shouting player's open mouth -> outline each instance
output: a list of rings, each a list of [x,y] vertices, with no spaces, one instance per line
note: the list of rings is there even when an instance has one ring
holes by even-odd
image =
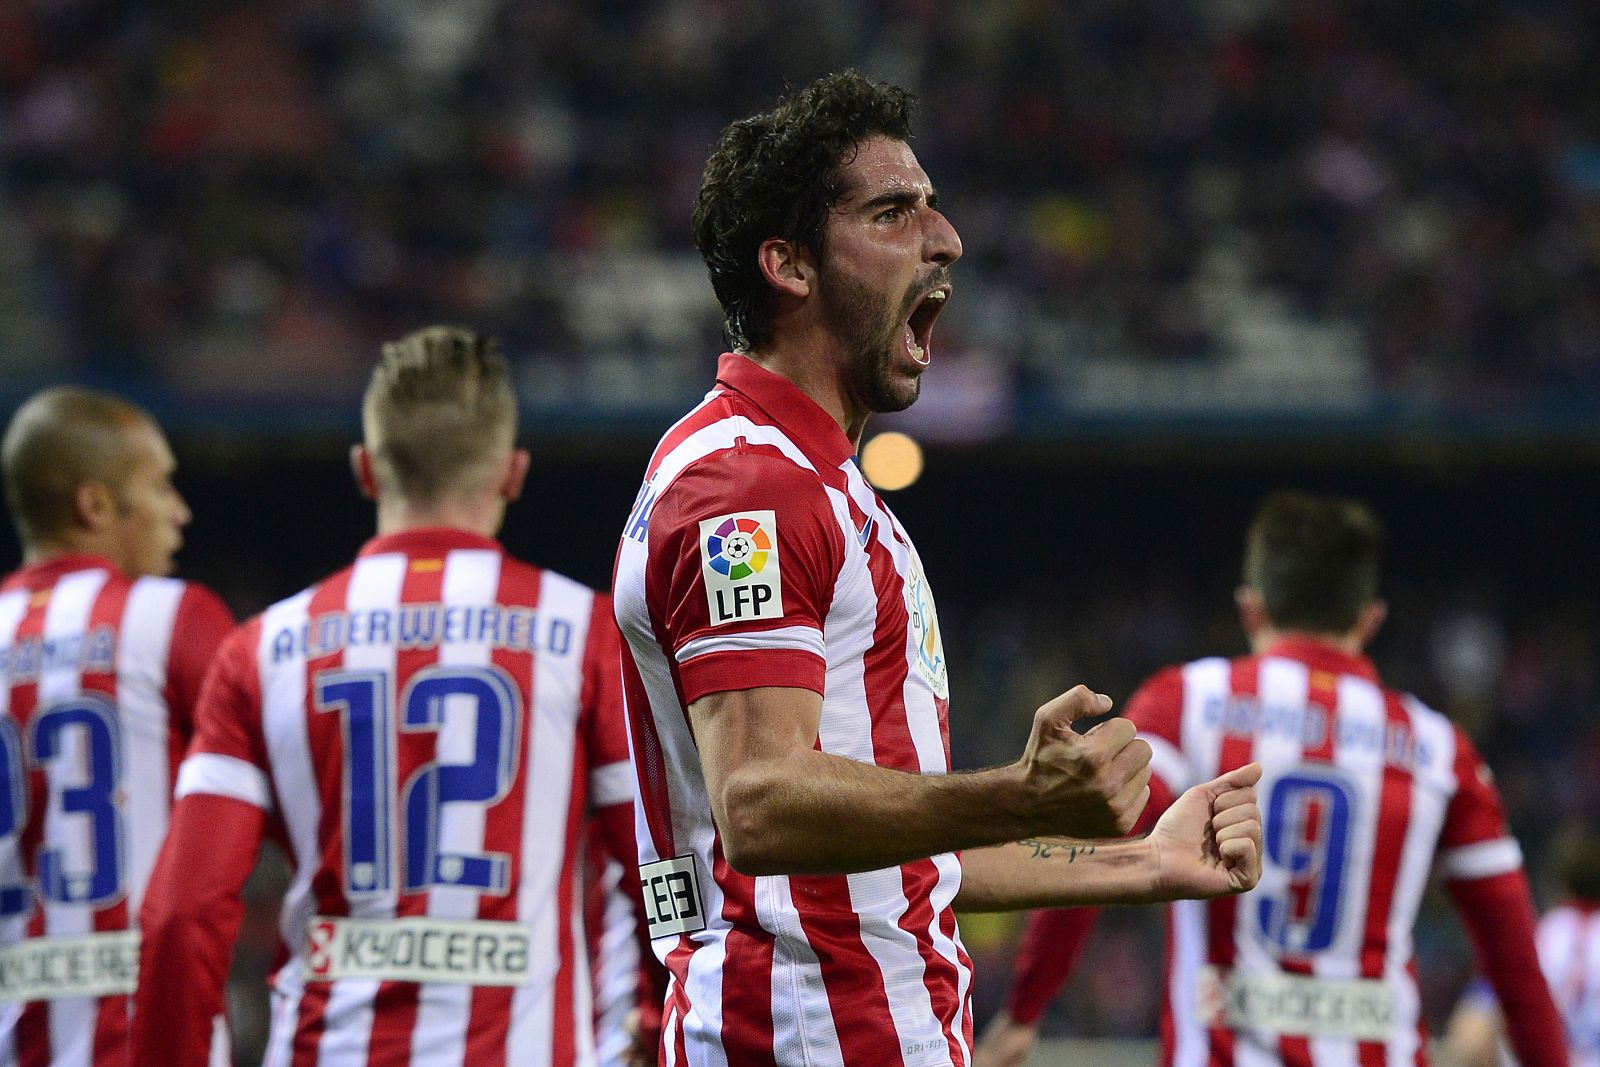
[[[917,302],[904,323],[903,332],[907,352],[916,364],[926,367],[931,363],[931,338],[934,324],[951,294],[951,286],[945,284],[928,291]]]

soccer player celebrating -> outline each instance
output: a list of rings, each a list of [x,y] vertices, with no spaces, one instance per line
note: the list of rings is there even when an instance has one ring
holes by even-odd
[[[1129,701],[1127,716],[1154,749],[1150,820],[1188,785],[1253,760],[1263,766],[1266,856],[1260,887],[1246,899],[1175,903],[1170,910],[1167,997],[1162,1023],[1163,1063],[1179,1067],[1312,1067],[1423,1064],[1427,1056],[1412,949],[1412,926],[1431,867],[1440,869],[1490,980],[1505,1002],[1514,1045],[1524,1067],[1566,1064],[1559,1019],[1539,973],[1528,887],[1489,772],[1463,731],[1410,696],[1385,689],[1362,651],[1386,616],[1377,594],[1381,529],[1367,507],[1349,500],[1282,492],[1265,500],[1249,530],[1238,607],[1253,653],[1239,659],[1205,659],[1156,673]],[[1021,1064],[1032,1048],[1043,1007],[1063,983],[1095,918],[1091,909],[1035,913],[1023,939],[1008,1007],[986,1032],[975,1062],[980,1067]]]
[[[615,586],[632,745],[642,802],[638,824],[646,909],[655,951],[671,972],[663,1024],[663,1062],[686,1065],[831,1064],[920,1067],[971,1062],[971,969],[952,910],[1229,895],[1252,887],[1260,870],[1254,767],[1239,767],[1181,797],[1145,841],[1095,844],[1071,839],[1125,833],[1146,801],[1150,750],[1122,720],[1079,736],[1071,721],[1108,710],[1111,702],[1080,686],[1040,708],[1022,758],[1012,765],[972,774],[949,774],[946,667],[930,585],[906,531],[863,480],[852,458],[869,414],[905,408],[916,398],[960,244],[909,144],[908,94],[848,72],[824,78],[766,112],[729,126],[709,161],[695,211],[695,229],[735,350],[720,357],[715,390],[659,443],[621,540]]]
[[[280,841],[295,868],[280,920],[286,960],[274,976],[268,1063],[280,1065],[592,1064],[595,1045],[580,891],[591,771],[628,758],[618,690],[617,637],[608,599],[564,577],[514,560],[492,538],[524,482],[529,455],[515,446],[516,404],[506,362],[492,341],[463,330],[435,326],[386,346],[363,401],[364,443],[351,450],[355,479],[377,506],[378,532],[352,566],[267,609],[227,638],[208,677],[198,712],[198,733],[178,777],[173,827],[142,909],[145,931],[133,1035],[134,1062],[145,1067],[182,1067],[203,1062],[210,1018],[220,1011],[230,951],[241,917],[240,892],[264,836]],[[623,863],[633,864],[631,805],[611,804],[601,815],[603,835]]]
[[[193,710],[207,663],[233,619],[218,597],[199,586],[167,577],[191,514],[171,482],[175,461],[162,431],[140,407],[107,394],[63,386],[36,394],[15,413],[0,448],[6,495],[24,553],[24,566],[0,584],[0,1063],[51,1064],[60,1067],[119,1067],[127,1062],[129,1002],[137,974],[139,935],[135,919],[168,824],[172,781],[192,730]],[[209,1046],[210,1017],[198,1022]]]

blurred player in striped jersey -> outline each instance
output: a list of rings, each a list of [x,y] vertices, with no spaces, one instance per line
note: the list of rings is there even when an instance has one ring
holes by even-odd
[[[24,552],[24,566],[0,584],[0,1064],[114,1067],[127,1063],[128,1023],[138,960],[136,916],[168,823],[172,783],[193,727],[193,710],[207,663],[233,619],[218,597],[200,586],[167,577],[190,513],[172,483],[174,459],[162,432],[146,412],[116,396],[66,387],[38,393],[15,413],[0,449],[7,499]],[[209,1049],[214,1031],[210,1017],[198,1021],[202,1043]]]
[[[1236,659],[1209,658],[1156,673],[1129,701],[1127,715],[1154,749],[1150,820],[1191,783],[1251,760],[1264,766],[1265,868],[1258,889],[1240,899],[1175,903],[1169,912],[1168,995],[1162,1020],[1163,1063],[1177,1067],[1394,1067],[1425,1064],[1426,1048],[1412,950],[1412,928],[1430,869],[1440,870],[1489,976],[1510,1007],[1513,1040],[1527,1067],[1565,1064],[1558,1017],[1538,973],[1531,902],[1518,847],[1508,833],[1491,776],[1464,732],[1411,696],[1384,689],[1363,651],[1387,612],[1377,593],[1382,529],[1365,505],[1342,499],[1283,492],[1266,500],[1250,526],[1238,605],[1253,654]],[[1019,1064],[1031,1049],[1044,1006],[1064,982],[1094,921],[1094,910],[1036,912],[1021,945],[1010,1001],[981,1041],[975,1067]]]
[[[1561,836],[1555,847],[1555,865],[1564,900],[1539,921],[1536,940],[1541,967],[1564,1024],[1571,1067],[1600,1067],[1600,837],[1582,829]],[[1454,1067],[1489,1067],[1516,1062],[1504,1047],[1504,1019],[1492,985],[1480,977],[1473,981],[1458,1004],[1442,1043]]]
[[[173,829],[143,908],[146,929],[133,1036],[135,1064],[177,1067],[203,1062],[209,1017],[220,1010],[231,945],[240,923],[242,885],[266,836],[282,843],[295,869],[280,921],[286,959],[275,975],[267,1063],[280,1067],[592,1064],[596,1054],[582,900],[583,841],[590,833],[591,770],[627,760],[618,689],[618,641],[607,598],[564,577],[514,560],[493,538],[527,474],[528,454],[515,446],[516,406],[507,364],[492,341],[466,331],[436,326],[386,346],[363,403],[364,443],[351,450],[357,482],[377,506],[378,532],[350,567],[267,609],[228,637],[207,679],[198,714],[198,735],[180,772]],[[633,867],[631,805],[615,803],[598,812],[596,832],[625,867]]]

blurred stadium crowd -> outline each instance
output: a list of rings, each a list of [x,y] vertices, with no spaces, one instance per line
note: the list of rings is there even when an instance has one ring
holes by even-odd
[[[56,0],[0,5],[0,330],[11,375],[70,365],[107,381],[152,371],[189,394],[288,392],[350,388],[376,341],[423,320],[467,320],[503,335],[540,401],[621,410],[700,391],[704,356],[718,345],[717,315],[688,237],[688,212],[706,150],[722,122],[771,98],[781,82],[852,64],[916,89],[923,99],[918,146],[967,242],[960,300],[942,330],[942,351],[970,353],[1026,402],[1108,410],[1298,402],[1311,409],[1358,406],[1400,389],[1411,404],[1478,407],[1522,396],[1590,399],[1600,392],[1600,89],[1591,74],[1600,18],[1582,6],[1537,0],[1379,3],[1368,0],[941,4],[684,0],[571,4],[541,0],[361,0],[139,5]]]
[[[533,408],[614,418],[676,408],[706,387],[721,323],[687,223],[707,149],[726,120],[768,104],[781,84],[853,64],[921,95],[918,149],[966,243],[930,379],[1000,399],[943,422],[946,434],[1000,435],[1014,416],[1367,410],[1395,404],[1452,415],[1489,410],[1600,410],[1600,8],[1535,0],[1191,0],[1005,0],[989,3],[703,0],[572,3],[551,0],[261,0],[227,3],[0,2],[0,378],[15,392],[61,377],[247,411],[271,398],[334,401],[353,435],[350,405],[380,343],[428,321],[460,321],[503,337]],[[1056,527],[1058,500],[1025,471],[1003,485],[977,475],[925,484],[891,501],[924,546],[951,654],[956,758],[969,766],[1012,759],[1034,705],[1080,677],[1123,700],[1150,670],[1197,655],[1243,651],[1229,602],[1245,518],[1264,484],[1296,477],[1282,466],[1237,477],[1218,507],[1190,471],[1115,467],[1069,494],[1115,508]],[[1534,863],[1561,823],[1600,808],[1600,635],[1592,545],[1600,530],[1561,468],[1530,488],[1515,470],[1429,491],[1399,477],[1374,499],[1398,540],[1385,589],[1395,612],[1376,654],[1385,678],[1446,710],[1479,738]],[[251,612],[333,566],[357,544],[367,521],[337,452],[272,473],[232,451],[186,455],[175,425],[198,517],[182,567]],[[548,497],[580,508],[557,522],[533,504],[511,514],[512,549],[603,586],[641,456],[606,467],[570,461]],[[1159,1000],[1158,915],[1128,911],[1106,922],[1067,1008],[1079,1033],[1149,1033]],[[1465,978],[1466,950],[1435,908],[1418,931],[1434,1019]],[[1010,968],[1005,926],[970,926],[986,1010]],[[273,939],[268,892],[246,926],[245,964],[263,967]],[[952,499],[1012,508],[951,522]],[[1363,475],[1338,475],[1335,487],[1364,493]],[[298,500],[328,501],[308,524]]]

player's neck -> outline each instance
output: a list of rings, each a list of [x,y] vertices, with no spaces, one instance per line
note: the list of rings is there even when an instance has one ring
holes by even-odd
[[[1326,645],[1351,655],[1363,655],[1364,646],[1359,634],[1353,631],[1345,633],[1319,633],[1295,630],[1281,630],[1269,627],[1258,630],[1249,637],[1252,654],[1263,655],[1274,645],[1284,640],[1310,641]]]
[[[774,341],[757,350],[743,353],[763,368],[787,379],[833,418],[853,444],[859,447],[869,413],[849,399],[837,360],[837,343],[809,331],[803,334]]]
[[[382,536],[420,529],[447,528],[461,530],[488,538],[496,537],[503,520],[505,505],[501,499],[451,499],[422,506],[400,499],[380,499],[377,510],[377,534]]]
[[[22,562],[24,566],[31,566],[66,556],[94,556],[112,561],[120,569],[125,569],[118,557],[117,546],[111,540],[90,536],[80,537],[70,537],[52,541],[25,543],[22,548]]]

